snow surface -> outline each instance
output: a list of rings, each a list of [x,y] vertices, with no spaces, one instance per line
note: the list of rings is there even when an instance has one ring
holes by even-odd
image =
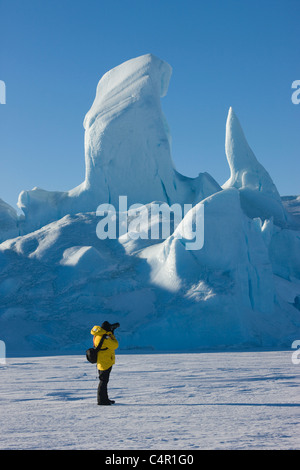
[[[150,53],[121,64],[105,74],[98,83],[95,99],[84,120],[86,173],[84,182],[69,191],[63,192],[49,191],[36,187],[19,195],[19,207],[25,212],[21,218],[4,202],[0,202],[0,340],[5,341],[9,355],[43,352],[59,354],[83,352],[90,340],[86,332],[104,320],[121,323],[120,334],[123,350],[148,351],[178,351],[253,348],[289,348],[300,336],[300,198],[295,196],[281,198],[268,172],[258,161],[251,149],[236,115],[230,107],[226,127],[225,152],[231,172],[231,178],[221,186],[205,171],[195,178],[188,178],[175,171],[171,155],[171,134],[159,100],[167,93],[172,67]],[[165,214],[153,219],[149,227],[147,210],[140,214],[129,211],[131,203],[144,204],[147,209],[154,203],[194,205],[178,226],[172,225],[169,236],[149,239],[152,229],[162,229],[167,221]],[[100,220],[96,208],[103,203],[114,204],[116,224],[126,215],[129,220],[128,231],[115,239],[98,239],[97,228]],[[204,246],[194,250],[188,249],[197,224],[193,222],[187,232],[183,229],[188,221],[193,221],[192,213],[204,229]],[[119,196],[127,196],[128,210],[117,210]]]
[[[96,392],[98,384],[95,368],[81,356],[55,356],[12,358],[7,359],[7,364],[0,366],[0,424],[0,449],[60,449],[64,450],[95,449],[127,450],[152,449],[170,450],[223,449],[300,449],[300,408],[299,393],[300,365],[292,363],[291,351],[253,352],[181,354],[117,355],[108,388],[110,397],[116,399],[116,404],[110,407],[99,407],[96,403]]]

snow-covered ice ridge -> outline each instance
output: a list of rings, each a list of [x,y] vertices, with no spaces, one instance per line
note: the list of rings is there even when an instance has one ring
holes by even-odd
[[[90,344],[89,329],[104,320],[122,323],[119,331],[120,347],[124,349],[172,350],[176,351],[227,348],[271,348],[290,347],[294,340],[300,339],[300,196],[281,197],[269,174],[257,160],[247,141],[236,114],[230,107],[226,125],[225,150],[231,173],[229,180],[220,184],[205,171],[195,178],[188,178],[176,171],[171,157],[171,134],[161,107],[161,99],[167,92],[172,70],[168,64],[150,53],[126,62],[106,73],[98,83],[95,99],[84,120],[86,172],[84,182],[67,192],[48,191],[38,188],[20,193],[18,204],[24,215],[20,216],[2,200],[0,206],[0,332],[9,353],[37,351],[81,351]],[[196,214],[205,207],[204,248],[192,251],[186,249],[186,238],[178,236],[179,227],[165,239],[121,237],[113,240],[100,240],[96,234],[98,218],[95,211],[100,204],[107,203],[117,206],[120,195],[126,195],[129,205],[139,203],[147,206],[154,202],[173,204],[193,204]],[[158,218],[153,223],[160,225],[164,222]],[[146,220],[139,220],[140,226],[147,225]]]

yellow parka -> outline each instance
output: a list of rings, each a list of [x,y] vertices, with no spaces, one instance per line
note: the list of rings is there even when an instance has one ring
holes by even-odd
[[[100,342],[103,335],[108,336],[104,340],[103,345],[102,343],[101,349],[106,349],[102,351],[100,350],[97,355],[97,369],[102,370],[106,370],[112,366],[115,362],[115,351],[119,345],[117,340],[112,332],[108,332],[99,326],[94,326],[91,331],[91,334],[94,336],[93,341],[95,347],[97,347]]]

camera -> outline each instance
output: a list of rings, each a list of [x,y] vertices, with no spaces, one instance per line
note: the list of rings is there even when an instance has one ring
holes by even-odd
[[[120,323],[116,322],[117,323],[111,324],[111,332],[114,333],[114,330],[119,327],[120,327]]]
[[[101,328],[103,328],[105,331],[114,333],[114,330],[119,327],[121,326],[119,325],[121,324],[117,323],[112,324],[107,321],[106,321],[102,323]]]

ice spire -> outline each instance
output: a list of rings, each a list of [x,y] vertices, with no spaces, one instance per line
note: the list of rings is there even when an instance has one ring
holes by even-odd
[[[161,107],[161,97],[166,95],[172,71],[171,66],[151,53],[126,61],[104,74],[98,84],[94,101],[84,120],[85,136],[85,161],[86,165],[85,180],[75,188],[65,192],[49,191],[37,187],[30,191],[22,191],[19,197],[18,206],[25,213],[24,234],[41,227],[68,214],[74,214],[95,211],[100,204],[108,203],[118,208],[120,196],[127,196],[128,206],[138,203],[143,204],[160,201],[170,204],[177,203],[195,203],[221,189],[217,182],[207,173],[202,173],[196,178],[185,177],[176,171],[171,156],[171,140],[169,128]]]
[[[269,174],[265,169],[258,161],[247,141],[239,121],[231,106],[228,113],[226,126],[225,150],[231,173],[231,175],[227,182],[221,187],[225,188],[234,187],[240,190],[241,194],[241,202],[246,213],[251,217],[260,217],[264,219],[272,217],[279,223],[285,222],[286,218],[279,193]]]
[[[230,179],[225,183],[223,187],[231,187],[233,186],[239,189],[246,187],[260,191],[267,192],[273,195],[277,198],[280,198],[278,191],[267,171],[264,168],[258,161],[247,141],[239,121],[231,106],[227,118],[226,129],[225,150],[231,173]]]

